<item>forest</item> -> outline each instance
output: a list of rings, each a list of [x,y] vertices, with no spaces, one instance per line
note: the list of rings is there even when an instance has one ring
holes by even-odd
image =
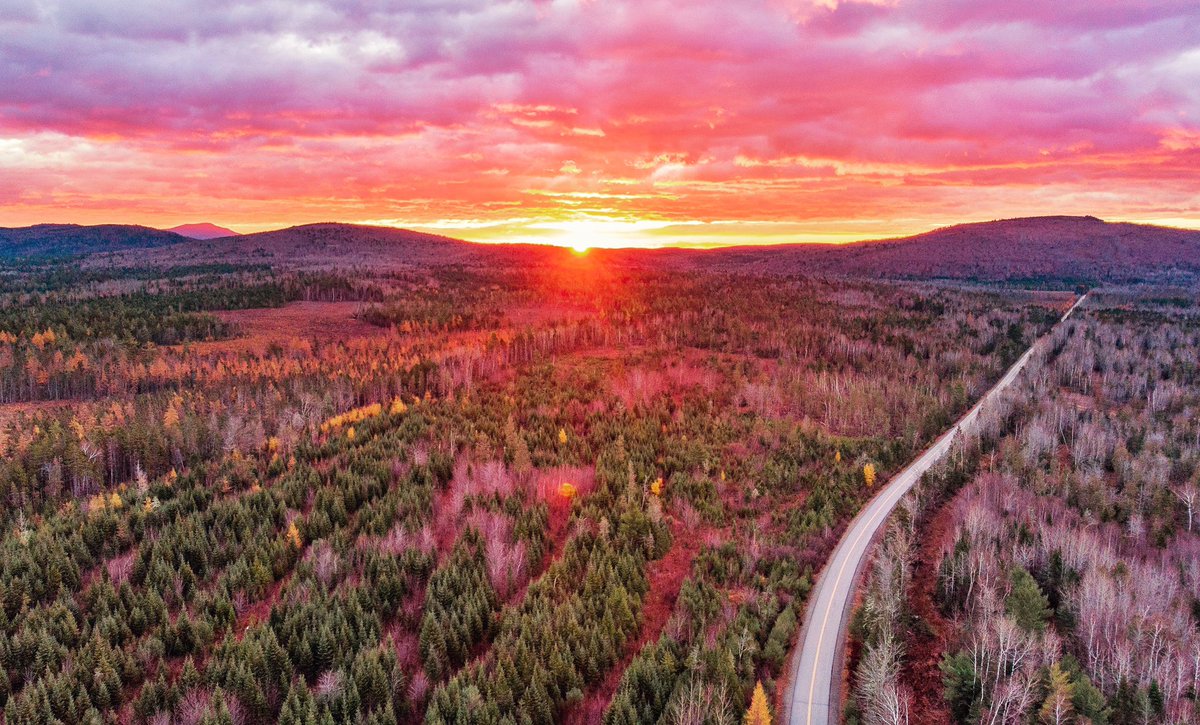
[[[749,711],[777,711],[781,678],[814,577],[846,522],[885,478],[950,424],[1070,304],[1070,295],[939,284],[618,268],[583,257],[534,268],[439,267],[375,272],[233,265],[6,267],[0,295],[0,718],[4,723],[733,723]],[[1106,497],[1103,517],[1138,521],[1148,547],[1183,525],[1173,482],[1178,462],[1156,458],[1179,431],[1145,430],[1134,447],[1124,427],[1109,434],[1132,478],[1166,467],[1161,494]],[[1089,675],[1102,692],[1120,686],[1176,712],[1184,690],[1156,674],[1158,696],[1117,668]],[[1185,351],[1196,342],[1181,332],[1176,353],[1157,361],[1175,387],[1153,399],[1165,414],[1187,404]],[[1110,382],[1132,401],[1146,397],[1126,367],[1145,362],[1138,337]],[[946,574],[945,612],[961,608],[958,574]],[[1093,665],[1084,655],[1068,673],[1074,678]],[[992,707],[989,690],[963,706]],[[1096,328],[1106,345],[1120,331]]]
[[[864,723],[1191,723],[1200,719],[1200,559],[1200,432],[1199,321],[1194,290],[1113,287],[1092,293],[1081,315],[1054,331],[1052,343],[981,432],[963,441],[954,462],[928,478],[894,518],[872,565],[854,629],[857,660],[848,720]]]

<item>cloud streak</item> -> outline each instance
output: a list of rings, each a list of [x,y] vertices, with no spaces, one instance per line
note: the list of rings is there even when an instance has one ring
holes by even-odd
[[[1193,2],[970,2],[963,0],[860,2],[769,0],[700,4],[683,0],[491,2],[244,2],[0,0],[0,223],[132,221],[164,225],[203,218],[248,229],[318,220],[395,219],[435,228],[460,219],[477,220],[490,237],[538,235],[575,220],[590,235],[603,220],[650,221],[686,240],[697,222],[713,222],[730,241],[780,240],[912,231],[951,221],[1039,213],[1091,213],[1114,218],[1200,220],[1195,168],[1200,166],[1200,7]],[[648,242],[672,241],[658,232]]]

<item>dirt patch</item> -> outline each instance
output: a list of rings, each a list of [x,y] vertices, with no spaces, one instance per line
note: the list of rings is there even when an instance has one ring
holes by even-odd
[[[536,326],[563,321],[575,321],[596,316],[595,310],[576,305],[545,303],[533,305],[516,305],[505,310],[505,315],[513,327],[520,328],[528,326]]]
[[[269,587],[263,597],[247,607],[245,611],[238,618],[234,628],[234,636],[237,641],[241,641],[252,626],[268,621],[272,609],[279,601],[281,592],[292,577],[295,570],[287,572],[284,576]]]
[[[1096,402],[1093,397],[1081,394],[1065,388],[1060,388],[1055,395],[1069,405],[1080,411],[1090,411],[1096,409]]]
[[[278,308],[261,308],[214,312],[215,317],[238,326],[240,333],[236,339],[191,344],[192,349],[204,352],[233,351],[261,352],[272,345],[284,345],[296,340],[342,341],[357,338],[388,334],[386,329],[366,323],[355,316],[363,307],[363,302],[292,302]]]
[[[951,715],[942,696],[943,689],[942,674],[938,666],[953,630],[951,623],[943,617],[935,601],[940,552],[953,531],[953,513],[948,501],[929,521],[922,535],[907,598],[918,623],[909,629],[906,640],[907,666],[902,669],[901,680],[914,692],[910,715],[911,721],[932,725],[951,725]]]
[[[0,427],[4,427],[17,420],[23,415],[28,416],[33,416],[41,413],[58,411],[67,408],[75,408],[87,404],[83,401],[71,400],[53,400],[51,401],[36,401],[5,403],[0,404]]]

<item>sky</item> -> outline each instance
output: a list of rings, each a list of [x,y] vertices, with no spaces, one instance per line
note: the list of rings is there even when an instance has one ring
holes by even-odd
[[[1042,214],[1081,214],[1200,228],[1200,4],[1193,0],[781,0],[371,1],[0,0],[0,226],[47,222],[175,224],[208,220],[245,233],[323,220],[395,225],[482,241],[531,241],[587,246],[845,241],[913,233],[952,223]]]

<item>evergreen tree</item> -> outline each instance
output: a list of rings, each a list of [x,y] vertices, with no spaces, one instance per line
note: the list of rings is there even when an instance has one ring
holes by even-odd
[[[1011,591],[1005,602],[1006,611],[1020,627],[1028,632],[1040,632],[1044,630],[1051,614],[1049,602],[1032,576],[1023,568],[1018,567],[1013,570],[1011,580]]]
[[[1148,716],[1150,708],[1146,694],[1126,679],[1122,679],[1111,701],[1111,717],[1110,722],[1114,725],[1137,725],[1144,722]]]
[[[426,616],[422,622],[419,638],[419,648],[425,670],[431,681],[436,682],[441,679],[448,664],[446,652],[447,646],[442,631],[434,617]]]
[[[944,697],[956,722],[967,722],[982,693],[982,687],[970,656],[967,652],[961,651],[953,655],[945,655],[939,666],[943,674]]]
[[[534,677],[533,682],[522,703],[522,711],[527,714],[535,725],[551,725],[553,721],[554,711],[545,687],[542,682],[541,672]]]
[[[1165,702],[1164,695],[1157,681],[1152,679],[1147,694],[1148,705],[1152,714],[1157,717],[1161,717],[1165,716]]]
[[[795,610],[790,604],[776,619],[768,638],[763,654],[776,668],[781,667],[786,658],[792,636],[797,626]]]
[[[213,693],[211,697],[208,709],[200,722],[200,725],[234,725],[234,722],[226,704],[224,692],[218,687]]]
[[[288,695],[281,709],[279,716],[279,725],[317,725],[318,717],[316,703],[314,698],[303,680],[299,680],[289,688]]]
[[[1087,718],[1095,725],[1106,725],[1109,721],[1110,713],[1105,698],[1099,689],[1095,687],[1086,675],[1078,674],[1072,685],[1072,702],[1074,710],[1080,715]]]
[[[172,654],[179,655],[191,654],[195,651],[197,643],[195,630],[191,618],[185,608],[179,616],[171,635],[168,640],[169,649]]]
[[[181,693],[186,692],[200,685],[201,681],[201,676],[196,667],[193,659],[190,655],[185,660],[176,684]]]

